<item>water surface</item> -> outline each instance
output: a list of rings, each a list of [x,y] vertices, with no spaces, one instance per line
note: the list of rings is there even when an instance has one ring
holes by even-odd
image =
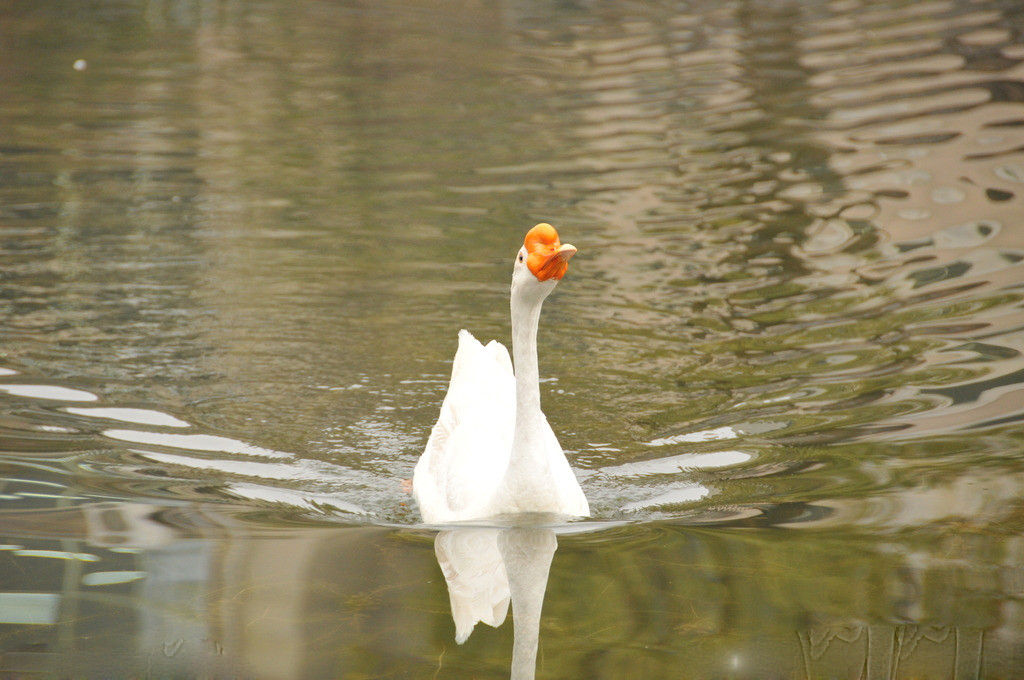
[[[5,3],[0,16],[0,528],[0,669],[91,677],[506,677],[513,662],[513,625],[480,626],[458,646],[446,582],[412,499],[402,492],[442,401],[459,328],[507,343],[510,263],[528,226],[547,220],[581,250],[544,311],[539,344],[544,407],[590,498],[594,520],[557,528],[537,642],[537,677],[1015,677],[1024,666],[1022,495],[1024,491],[1024,225],[1024,14],[1016,2],[799,2],[795,3],[226,3],[183,2]]]

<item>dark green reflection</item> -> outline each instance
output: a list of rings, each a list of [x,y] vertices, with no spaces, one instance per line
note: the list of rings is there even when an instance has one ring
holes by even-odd
[[[529,677],[532,645],[538,643],[537,678],[620,677],[640,673],[648,677],[844,677],[868,667],[874,677],[1010,677],[1024,652],[1019,601],[1022,576],[1017,535],[966,530],[950,538],[927,532],[873,537],[868,533],[697,527],[665,524],[625,525],[589,533],[556,528],[558,547],[546,573],[556,541],[550,529],[455,529],[455,542],[479,544],[479,536],[457,537],[458,532],[493,532],[512,587],[513,620],[496,629],[478,626],[463,644],[456,644],[445,578],[453,576],[451,559],[443,575],[433,555],[431,533],[367,527],[246,531],[241,516],[169,507],[108,504],[31,516],[4,516],[2,638],[5,671],[95,677],[192,675],[266,677],[506,677],[517,662],[521,677]],[[479,585],[488,569],[467,573]]]

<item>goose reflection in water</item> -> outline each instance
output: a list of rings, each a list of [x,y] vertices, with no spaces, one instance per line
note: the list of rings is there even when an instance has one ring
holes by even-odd
[[[510,678],[514,680],[529,680],[535,677],[541,613],[551,564],[558,542],[552,528],[533,526],[504,527],[468,527],[441,531],[435,538],[435,554],[447,584],[456,639],[460,645],[467,640],[478,622],[499,628],[506,619],[510,603],[513,611],[514,638]]]

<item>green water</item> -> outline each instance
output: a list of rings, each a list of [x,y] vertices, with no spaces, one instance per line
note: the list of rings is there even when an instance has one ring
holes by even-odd
[[[1024,675],[1024,209],[1024,14],[1018,2],[557,3],[97,2],[0,4],[0,674],[14,677],[481,678],[559,678],[1015,678]],[[543,406],[589,497],[594,519],[567,525],[454,530],[498,546],[514,601],[507,621],[457,644],[437,529],[421,526],[414,501],[402,490],[439,411],[459,328],[507,343],[510,266],[526,229],[545,220],[580,250],[542,315],[539,343]]]

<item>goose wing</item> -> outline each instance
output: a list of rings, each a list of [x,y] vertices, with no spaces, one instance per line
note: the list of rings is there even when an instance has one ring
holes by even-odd
[[[462,329],[452,369],[452,375],[439,417],[431,432],[427,445],[416,466],[413,481],[413,489],[424,520],[429,523],[458,521],[488,516],[487,507],[500,486],[510,459],[515,419],[515,381],[508,351],[500,342],[492,341],[484,346],[467,331]]]

